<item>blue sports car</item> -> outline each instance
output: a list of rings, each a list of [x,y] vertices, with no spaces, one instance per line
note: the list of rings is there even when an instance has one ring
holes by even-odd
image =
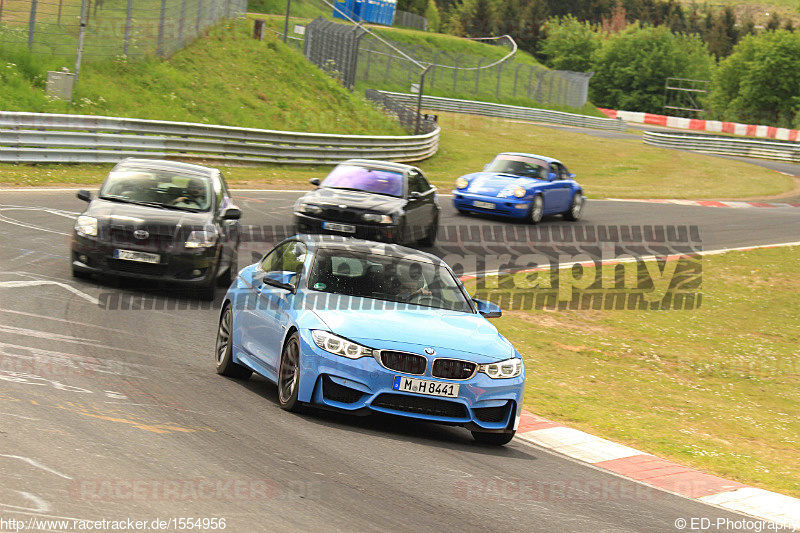
[[[292,412],[305,403],[361,414],[379,412],[466,427],[479,443],[503,445],[513,438],[521,413],[525,375],[523,361],[517,350],[485,319],[501,315],[499,306],[471,298],[450,268],[436,256],[395,245],[323,235],[299,235],[283,241],[256,263],[241,270],[222,303],[215,353],[217,373],[246,380],[254,371],[277,384],[279,405]]]
[[[457,178],[454,192],[454,207],[461,213],[469,212],[499,215],[524,219],[536,225],[545,215],[560,214],[567,220],[576,221],[581,217],[586,200],[581,186],[574,180],[575,176],[558,160],[540,155],[517,153],[501,153],[480,172],[465,175]]]

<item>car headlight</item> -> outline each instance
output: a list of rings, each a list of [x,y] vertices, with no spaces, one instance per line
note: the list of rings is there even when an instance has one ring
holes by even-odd
[[[456,179],[455,184],[457,189],[463,189],[469,186],[469,181],[462,177],[460,177]]]
[[[367,222],[370,222],[382,224],[391,224],[393,221],[391,216],[382,214],[367,213],[362,215],[362,219]]]
[[[297,207],[296,211],[312,215],[319,215],[322,211],[322,207],[312,204],[300,203]]]
[[[195,230],[190,233],[189,236],[185,242],[185,248],[190,249],[206,248],[214,246],[217,240],[217,232],[214,230]]]
[[[374,354],[372,349],[348,340],[323,330],[312,330],[312,337],[316,345],[325,351],[352,359],[358,359],[362,357],[370,357]]]
[[[504,379],[517,377],[521,374],[523,365],[521,358],[513,358],[494,363],[478,365],[478,371],[484,373],[493,379]]]
[[[74,228],[79,235],[94,237],[98,234],[97,218],[82,215],[77,218]]]
[[[516,187],[514,190],[514,196],[518,198],[521,198],[525,196],[527,192],[523,187]]]

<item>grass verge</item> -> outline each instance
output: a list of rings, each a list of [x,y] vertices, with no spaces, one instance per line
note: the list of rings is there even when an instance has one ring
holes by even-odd
[[[790,191],[793,186],[792,178],[761,167],[731,160],[646,146],[639,140],[618,140],[595,137],[581,133],[553,129],[539,125],[477,116],[442,113],[439,119],[442,130],[438,154],[418,164],[442,192],[450,192],[456,176],[480,170],[499,151],[535,152],[559,158],[574,172],[590,198],[673,198],[696,199],[764,197]],[[22,165],[0,164],[0,185],[13,186],[93,185],[100,184],[110,165]],[[272,188],[306,188],[311,177],[324,177],[331,167],[306,167],[273,165],[255,168],[239,167],[222,167],[227,180],[235,187]]]
[[[525,357],[527,373],[525,407],[532,412],[588,432],[720,476],[800,498],[800,354],[797,350],[800,334],[797,319],[800,314],[800,246],[706,256],[702,260],[702,306],[692,311],[613,311],[609,310],[507,311],[494,323]]]

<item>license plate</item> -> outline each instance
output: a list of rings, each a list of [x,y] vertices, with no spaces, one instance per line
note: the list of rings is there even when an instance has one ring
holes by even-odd
[[[395,376],[393,384],[393,389],[398,391],[409,392],[434,396],[453,397],[458,397],[460,385],[458,384],[404,377],[405,376]]]
[[[495,209],[495,204],[489,202],[477,201],[473,201],[473,206],[476,207],[486,209]]]
[[[122,260],[133,261],[147,263],[153,263],[155,264],[160,263],[160,255],[150,253],[135,251],[116,249],[114,252],[114,258]]]
[[[340,232],[347,233],[355,233],[356,229],[353,225],[342,224],[329,222],[323,222],[322,227],[327,230]]]

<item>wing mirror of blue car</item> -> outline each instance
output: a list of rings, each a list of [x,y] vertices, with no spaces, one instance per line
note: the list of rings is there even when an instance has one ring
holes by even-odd
[[[87,202],[91,201],[92,197],[92,196],[91,192],[87,190],[82,189],[77,192],[77,198],[80,198],[79,199]]]
[[[295,292],[296,288],[294,284],[290,283],[296,278],[296,273],[292,272],[281,271],[279,272],[270,272],[262,275],[262,282],[268,285],[287,290],[291,292]]]
[[[502,316],[502,311],[500,306],[485,300],[477,299],[472,298],[473,302],[474,302],[479,313],[486,318],[498,318]]]
[[[225,220],[239,220],[242,214],[240,209],[233,207],[229,207],[223,211],[221,218]]]
[[[309,180],[312,185],[319,187],[320,183],[321,183],[320,179],[315,177],[316,178],[312,178]]]
[[[572,180],[573,179],[577,176],[573,173],[570,173],[569,176]]]
[[[549,181],[553,181],[557,179],[557,174],[553,172],[550,172],[548,175],[548,179]]]

